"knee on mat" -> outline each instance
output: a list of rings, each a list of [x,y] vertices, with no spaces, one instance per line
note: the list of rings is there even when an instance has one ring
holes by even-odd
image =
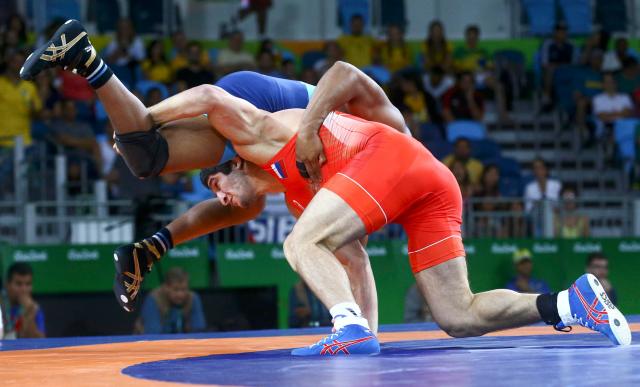
[[[481,335],[482,333],[476,330],[471,323],[462,319],[457,320],[451,319],[449,320],[437,321],[440,328],[451,337],[457,338],[472,337]]]

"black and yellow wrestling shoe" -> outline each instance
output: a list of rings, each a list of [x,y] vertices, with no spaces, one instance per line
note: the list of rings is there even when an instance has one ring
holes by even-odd
[[[141,287],[146,273],[150,272],[154,262],[160,259],[162,255],[151,239],[150,237],[139,242],[122,246],[115,250],[114,255],[114,262],[116,271],[114,279],[113,290],[117,300],[124,310],[128,312],[134,311],[138,301]]]
[[[25,80],[31,80],[43,70],[54,67],[60,67],[66,70],[72,71],[86,78],[95,89],[101,86],[111,77],[112,72],[97,54],[89,39],[87,32],[79,21],[71,19],[58,28],[49,41],[35,50],[26,60],[20,71],[20,77]]]

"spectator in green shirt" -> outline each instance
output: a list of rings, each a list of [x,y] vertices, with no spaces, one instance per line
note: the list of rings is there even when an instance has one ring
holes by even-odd
[[[468,25],[465,30],[465,41],[463,45],[456,48],[453,52],[453,64],[454,68],[457,73],[470,72],[474,74],[475,81],[479,89],[487,88],[493,91],[498,109],[499,117],[501,121],[508,121],[507,107],[507,103],[505,95],[505,87],[508,77],[496,77],[493,64],[490,59],[490,55],[487,50],[479,46],[480,30],[477,25]]]

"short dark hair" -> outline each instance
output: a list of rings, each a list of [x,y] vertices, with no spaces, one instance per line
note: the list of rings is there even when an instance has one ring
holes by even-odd
[[[232,163],[233,159],[226,162],[215,166],[202,169],[200,173],[200,180],[203,185],[208,188],[207,183],[208,178],[212,175],[219,173],[226,175],[230,174],[232,170]]]
[[[603,253],[599,252],[595,252],[588,255],[586,261],[586,266],[590,266],[593,261],[599,259],[607,260],[608,262],[608,257]]]
[[[475,24],[470,24],[472,25],[468,25],[465,30],[465,34],[472,32],[476,33],[478,35],[480,34],[480,30],[479,26]]]
[[[364,18],[362,14],[357,13],[352,15],[350,21],[358,20],[364,21]]]
[[[187,271],[181,267],[173,267],[168,270],[164,276],[164,283],[168,284],[178,282],[186,281],[189,279],[189,275]]]
[[[635,66],[638,64],[638,60],[631,56],[628,56],[622,60],[622,67],[625,68],[630,68]]]
[[[22,276],[29,275],[33,276],[33,272],[32,267],[28,263],[22,262],[16,262],[9,266],[7,273],[7,282],[11,282],[14,276],[18,275]]]

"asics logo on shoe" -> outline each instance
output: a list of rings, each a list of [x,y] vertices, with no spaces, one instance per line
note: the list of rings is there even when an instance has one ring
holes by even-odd
[[[60,36],[62,45],[58,46],[52,43],[39,58],[46,61],[55,61],[63,57],[68,50],[84,37],[87,33],[83,31],[70,41],[67,43],[65,33]],[[50,51],[50,54],[45,53]]]
[[[373,336],[368,336],[363,338],[347,341],[342,342],[335,340],[331,343],[323,344],[323,348],[320,352],[321,355],[336,355],[341,352],[347,355],[350,354],[347,347],[357,344],[368,341],[374,338]]]
[[[600,293],[600,297],[601,297],[604,304],[610,309],[615,309],[615,307],[608,297],[606,293],[604,291]]]

